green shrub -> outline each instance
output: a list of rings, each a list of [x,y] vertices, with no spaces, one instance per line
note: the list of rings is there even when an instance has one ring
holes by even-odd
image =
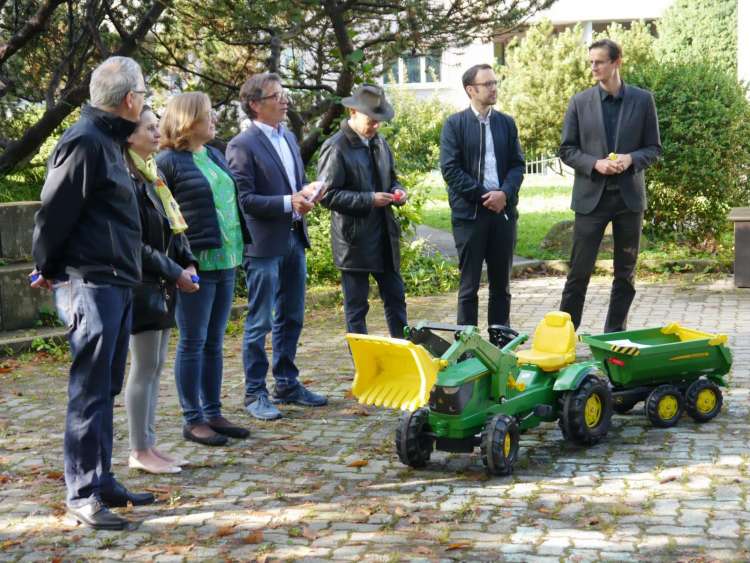
[[[718,236],[727,226],[727,215],[730,207],[746,204],[750,197],[747,175],[750,162],[750,106],[746,98],[746,90],[736,79],[719,68],[702,62],[649,64],[640,69],[640,76],[634,73],[632,81],[653,92],[659,117],[663,151],[662,158],[646,172],[650,202],[646,219],[651,236],[680,238],[708,248],[714,247]]]

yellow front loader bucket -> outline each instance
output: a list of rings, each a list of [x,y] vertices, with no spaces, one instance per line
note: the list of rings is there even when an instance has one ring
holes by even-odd
[[[352,391],[354,396],[363,404],[413,411],[427,403],[438,373],[441,368],[441,360],[432,357],[426,349],[407,340],[350,333],[346,335],[355,367],[355,375]]]

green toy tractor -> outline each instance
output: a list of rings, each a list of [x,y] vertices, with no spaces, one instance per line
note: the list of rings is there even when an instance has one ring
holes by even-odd
[[[528,339],[527,335],[519,335],[504,327],[492,327],[491,339],[502,347],[482,339],[476,327],[421,323],[413,328],[407,328],[405,340],[354,334],[347,335],[356,370],[353,393],[361,403],[405,410],[396,432],[396,449],[401,462],[413,467],[425,467],[433,450],[470,453],[479,445],[483,462],[489,474],[506,475],[510,473],[518,454],[520,432],[545,422],[558,421],[564,437],[574,443],[588,445],[598,443],[609,430],[613,407],[612,392],[598,360],[575,363],[576,333],[567,313],[553,312],[547,314],[536,330],[531,350],[520,352],[515,349]],[[439,333],[448,333],[449,339],[442,338]]]

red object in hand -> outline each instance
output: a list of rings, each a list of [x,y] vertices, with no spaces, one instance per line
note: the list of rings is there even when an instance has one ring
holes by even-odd
[[[403,192],[399,190],[398,190],[393,193],[393,200],[396,202],[398,202],[402,200],[404,196]]]

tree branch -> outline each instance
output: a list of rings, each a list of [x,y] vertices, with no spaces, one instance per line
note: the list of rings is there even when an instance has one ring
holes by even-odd
[[[21,30],[11,37],[7,44],[0,45],[0,65],[7,61],[8,59],[25,45],[35,36],[42,31],[57,7],[66,0],[45,0],[34,15],[29,19]]]

